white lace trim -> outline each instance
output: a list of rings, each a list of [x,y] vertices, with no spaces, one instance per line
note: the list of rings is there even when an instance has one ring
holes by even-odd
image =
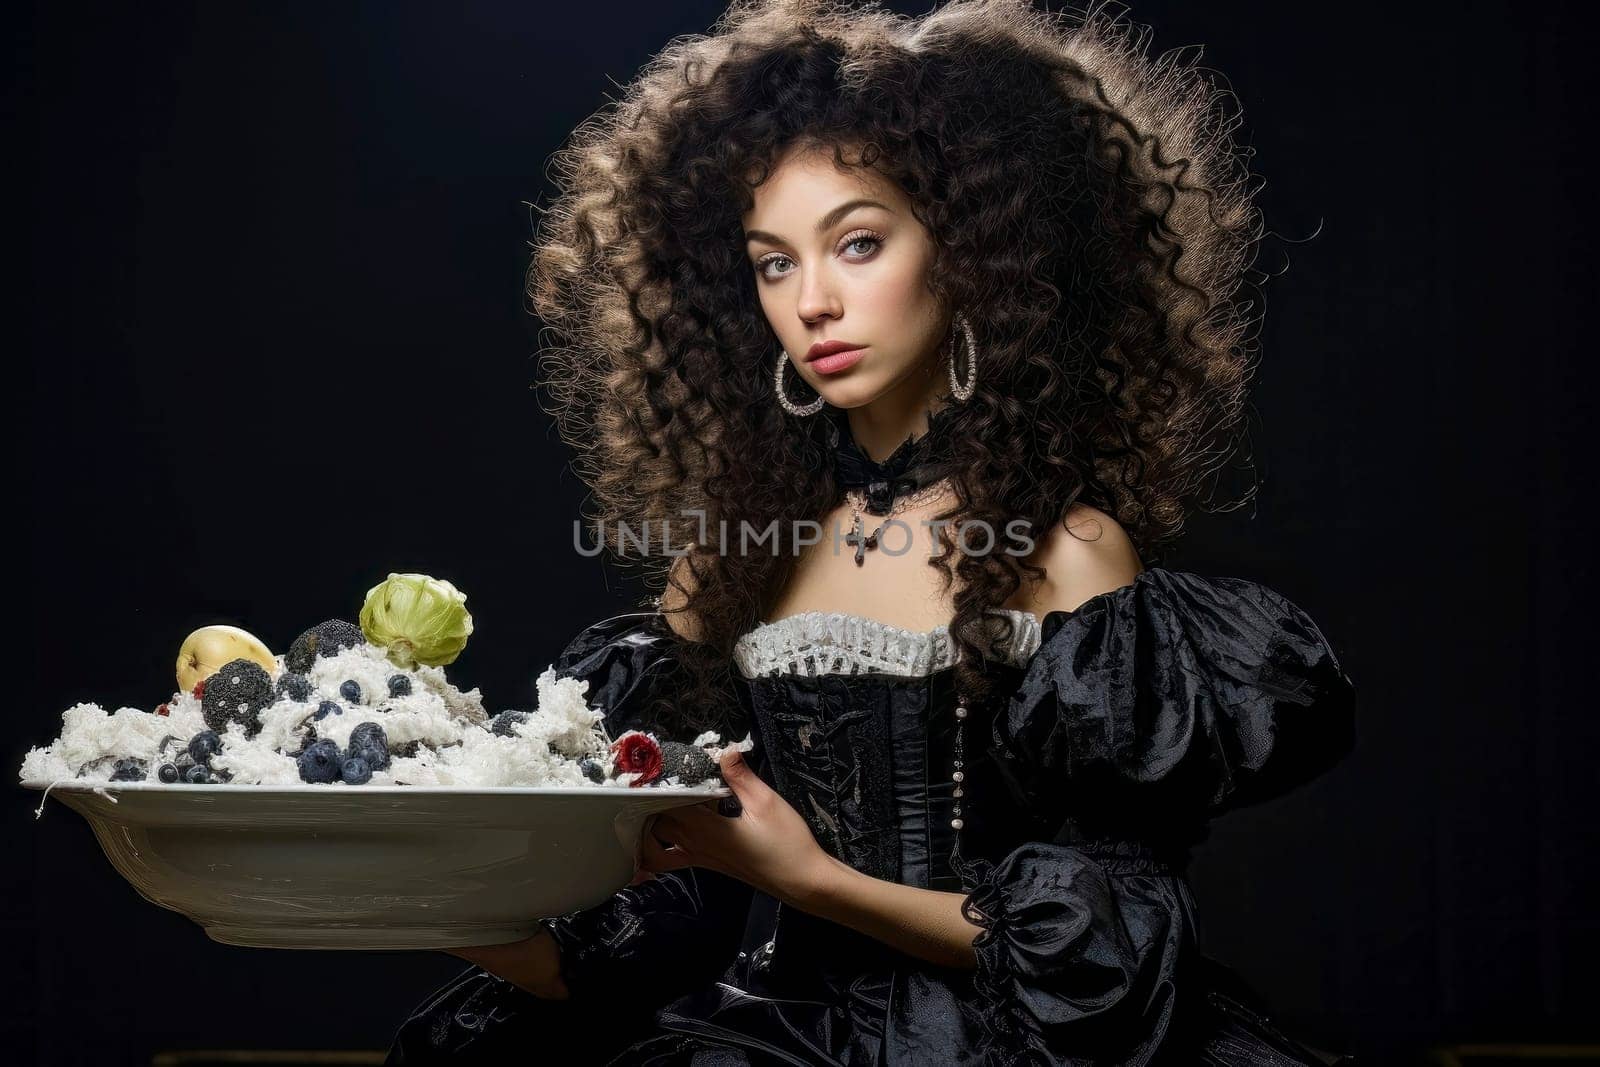
[[[735,663],[747,678],[793,674],[804,675],[880,673],[908,677],[925,677],[954,664],[960,657],[945,625],[926,632],[904,629],[867,617],[839,612],[807,611],[759,625],[739,639],[734,650]],[[1040,620],[1031,613],[1014,609],[991,609],[994,613],[1012,618],[1012,635],[1001,652],[1014,666],[1026,663],[1037,649],[1041,638]]]

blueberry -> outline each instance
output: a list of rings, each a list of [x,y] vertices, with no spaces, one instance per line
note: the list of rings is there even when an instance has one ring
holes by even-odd
[[[411,678],[404,674],[396,674],[389,677],[387,681],[389,696],[395,697],[412,695],[413,689]]]
[[[596,783],[603,783],[605,779],[605,770],[595,759],[585,757],[579,761],[579,768],[586,778]]]
[[[143,760],[130,758],[116,760],[110,780],[114,782],[123,781],[144,781],[147,777],[147,766]]]
[[[177,756],[173,761],[173,764],[179,773],[180,777],[186,774],[187,770],[196,765],[194,759],[185,748]]]
[[[166,763],[161,765],[158,771],[158,777],[161,782],[169,784],[178,782],[180,777],[180,773],[175,765],[171,763]]]
[[[359,704],[363,695],[359,684],[353,680],[346,680],[339,686],[339,694],[352,704]]]
[[[495,735],[507,737],[514,736],[514,726],[526,721],[530,713],[512,710],[499,713],[491,720],[490,727]]]
[[[188,752],[196,764],[209,765],[210,759],[220,751],[222,747],[220,738],[216,731],[208,729],[198,733],[189,741]]]
[[[312,699],[313,691],[312,681],[304,675],[292,672],[285,672],[277,682],[276,691],[280,697],[285,696],[298,702],[307,702]]]
[[[322,701],[313,717],[313,721],[319,721],[331,715],[335,715],[342,714],[343,709],[337,702],[329,701]]]
[[[375,771],[388,769],[391,761],[385,732],[379,724],[372,722],[362,722],[352,730],[346,755],[352,758],[359,757],[365,760],[370,769]]]
[[[383,727],[375,722],[367,721],[359,724],[352,729],[350,736],[350,742],[352,746],[369,744],[375,741],[380,744],[387,745],[387,738]]]
[[[183,781],[188,784],[208,784],[212,779],[208,768],[200,764],[194,764],[183,772]]]
[[[339,747],[331,740],[319,740],[307,746],[297,760],[299,773],[302,780],[311,783],[330,783],[339,779],[342,759]]]
[[[348,785],[358,785],[365,784],[371,780],[372,771],[366,759],[358,755],[344,760],[341,769],[340,775],[343,782]]]

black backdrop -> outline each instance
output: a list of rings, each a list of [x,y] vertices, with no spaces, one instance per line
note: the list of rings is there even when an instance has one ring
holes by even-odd
[[[606,1],[580,5],[41,5],[10,16],[8,234],[27,233],[7,295],[12,568],[26,590],[13,651],[7,766],[56,733],[59,711],[79,700],[152,706],[170,690],[177,644],[194,625],[232,620],[281,649],[305,624],[354,612],[368,586],[393,569],[448,576],[468,592],[478,631],[453,673],[503,707],[531,699],[533,677],[582,623],[630,606],[634,592],[570,547],[582,490],[531,389],[537,325],[523,313],[520,281],[547,158],[563,135],[672,35],[706,30],[721,4]],[[1194,870],[1210,949],[1268,992],[1289,1021],[1328,1045],[1393,1056],[1448,1040],[1593,1039],[1594,872],[1593,578],[1584,523],[1594,374],[1580,331],[1594,316],[1592,171],[1579,165],[1589,61],[1572,4],[1335,5],[1151,0],[1131,12],[1155,27],[1155,48],[1200,44],[1243,99],[1270,227],[1305,244],[1267,246],[1262,268],[1293,267],[1269,286],[1255,444],[1267,478],[1254,508],[1200,519],[1173,566],[1263,580],[1305,606],[1329,633],[1363,691],[1359,748],[1345,766],[1288,799],[1221,820]],[[81,819],[13,786],[6,800],[4,1059],[55,1064],[147,1063],[154,1049],[193,1047],[382,1047],[401,1016],[459,965],[444,955],[292,953],[222,947],[181,916],[147,905],[110,869]]]

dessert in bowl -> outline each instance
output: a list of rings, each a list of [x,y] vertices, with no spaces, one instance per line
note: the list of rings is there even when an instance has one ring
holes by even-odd
[[[546,671],[537,679],[537,706],[489,715],[477,690],[460,691],[443,674],[470,630],[470,617],[451,630],[429,614],[409,628],[397,611],[375,620],[371,608],[409,593],[427,606],[462,607],[465,599],[448,584],[418,575],[393,575],[369,593],[360,626],[334,619],[307,630],[279,657],[242,629],[208,626],[191,635],[177,661],[180,689],[154,710],[78,704],[64,712],[62,733],[51,745],[29,751],[21,768],[22,783],[64,803],[85,817],[114,868],[146,899],[189,916],[218,941],[244,945],[309,948],[440,948],[499,943],[529,935],[541,918],[600,903],[632,878],[638,841],[652,815],[729,795],[716,773],[722,740],[709,732],[683,744],[634,729],[612,739],[602,709],[586,704],[587,682]],[[421,637],[446,633],[445,650]]]
[[[92,784],[57,783],[49,794],[85,816],[113,867],[147,900],[187,915],[220,943],[279,948],[418,949],[505,943],[530,935],[540,919],[600,903],[628,882],[635,869],[635,847],[652,814],[728,794],[725,788],[704,786],[609,789],[590,786],[497,788],[381,786],[360,789],[221,785],[175,787],[145,783]]]

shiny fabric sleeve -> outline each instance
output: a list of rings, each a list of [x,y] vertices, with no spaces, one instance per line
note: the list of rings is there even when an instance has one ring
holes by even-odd
[[[1029,799],[1061,814],[1114,809],[1125,816],[1147,814],[1157,826],[1176,812],[1200,810],[1207,816],[1281,795],[1326,771],[1348,754],[1354,743],[1355,688],[1322,632],[1305,612],[1274,590],[1247,580],[1148,568],[1127,586],[1092,598],[1073,612],[1053,611],[1043,617],[1041,645],[995,726],[995,741],[1005,766]]]
[[[545,921],[562,950],[562,974],[573,999],[603,994],[607,1001],[655,1008],[699,981],[714,979],[735,952],[749,904],[749,886],[704,868],[669,872],[623,890],[596,907]],[[673,652],[675,639],[660,611],[618,615],[592,623],[571,640],[554,664],[558,676],[588,681],[587,701],[604,708],[606,726],[613,737],[634,728],[651,729],[657,721],[651,707],[657,697],[669,694],[681,675]]]
[[[629,729],[653,726],[649,718],[649,705],[658,697],[669,693],[680,676],[674,648],[676,638],[660,611],[623,613],[593,622],[571,638],[553,663],[557,676],[588,681],[586,699],[591,707],[598,705],[605,710],[607,728],[615,736]]]
[[[1181,827],[1203,822],[1216,813],[1281,794],[1332,766],[1353,746],[1354,687],[1312,619],[1281,595],[1251,582],[1148,568],[1129,586],[1093,598],[1075,611],[1046,614],[1040,648],[995,724],[995,742],[1004,768],[1030,806],[1049,823],[1073,827],[1050,842],[1026,842],[994,863],[975,862],[964,914],[984,931],[973,941],[978,963],[973,985],[984,1005],[984,1025],[1002,1062],[1147,1062],[1172,1024],[1182,946],[1193,934],[1187,883],[1173,877],[1160,841],[1182,841]]]
[[[1093,853],[1072,845],[1032,842],[1014,849],[997,863],[975,862],[976,884],[961,906],[965,917],[982,930],[973,943],[977,966],[971,976],[977,1023],[971,1045],[986,1064],[1046,1063],[1094,1066],[1152,1062],[1175,1024],[1176,996],[1185,948],[1192,936],[1187,884],[1166,876],[1135,846]]]

